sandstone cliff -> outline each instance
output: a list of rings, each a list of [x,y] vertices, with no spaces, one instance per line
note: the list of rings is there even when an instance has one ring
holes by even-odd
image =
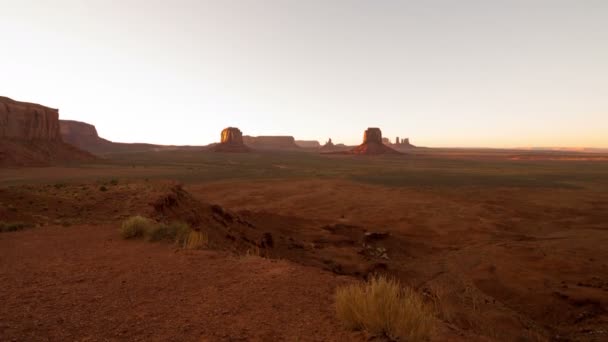
[[[6,97],[0,97],[0,139],[11,139],[25,141],[39,140],[56,141],[61,141],[59,129],[59,115],[58,110],[47,107],[37,104],[15,101]]]
[[[60,134],[59,115],[58,110],[37,104],[16,101],[6,97],[0,97],[0,166],[9,166],[47,165],[59,162],[78,161],[95,159],[92,155],[63,142]]]
[[[97,154],[112,150],[112,142],[101,138],[98,135],[95,126],[83,122],[68,120],[60,120],[60,131],[62,138],[65,142],[84,150]]]

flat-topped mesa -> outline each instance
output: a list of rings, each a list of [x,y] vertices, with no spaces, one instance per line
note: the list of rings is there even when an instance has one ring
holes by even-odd
[[[243,143],[243,137],[242,133],[239,128],[233,127],[229,127],[222,130],[221,135],[221,142],[213,146],[212,150],[216,152],[248,152],[251,150]]]
[[[90,160],[95,159],[92,155],[64,142],[61,136],[58,110],[37,104],[15,101],[9,98],[0,96],[0,166],[47,166],[55,163]]]
[[[382,134],[380,128],[368,128],[364,133],[363,143],[355,148],[349,151],[349,153],[354,154],[368,155],[387,154],[399,154],[401,153],[389,147],[383,143]]]
[[[301,148],[295,142],[295,138],[292,136],[247,136],[247,135],[243,137],[244,144],[256,149],[271,150],[297,150]]]
[[[316,140],[296,140],[295,143],[298,146],[304,148],[320,148],[321,146],[321,144]]]
[[[6,97],[0,97],[0,139],[7,139],[23,141],[43,140],[50,141],[61,141],[59,125],[59,116],[58,109],[49,108],[38,104],[23,102],[19,102]]]
[[[79,145],[75,142],[79,139],[83,138],[98,139],[99,137],[95,126],[87,123],[71,120],[60,120],[60,132],[62,137],[64,141],[77,146]]]

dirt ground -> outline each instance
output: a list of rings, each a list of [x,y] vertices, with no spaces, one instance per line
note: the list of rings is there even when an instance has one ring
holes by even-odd
[[[119,238],[115,226],[76,225],[68,227],[49,226],[0,235],[0,280],[2,287],[0,294],[0,335],[3,341],[135,340],[144,341],[194,341],[295,340],[299,335],[311,340],[358,340],[360,336],[341,329],[334,316],[332,305],[332,294],[336,286],[352,280],[332,274],[282,261],[273,261],[256,257],[241,257],[210,251],[185,251],[158,244],[124,241]]]
[[[570,341],[603,341],[608,339],[608,187],[607,163],[566,161],[540,162],[512,161],[509,155],[498,161],[427,159],[319,159],[315,157],[228,157],[226,164],[218,166],[218,156],[195,160],[185,155],[157,166],[146,155],[129,167],[123,162],[80,167],[7,170],[0,174],[0,221],[30,223],[33,228],[0,234],[0,302],[8,304],[0,306],[0,340],[286,340],[364,340],[369,336],[345,330],[334,317],[333,298],[337,285],[362,280],[374,272],[387,273],[422,293],[437,314],[437,327],[433,340]],[[123,219],[136,214],[150,215],[150,203],[161,194],[164,181],[177,179],[185,183],[183,188],[199,202],[216,204],[252,228],[232,231],[237,236],[252,242],[262,234],[272,234],[274,245],[257,258],[223,248],[205,251],[185,251],[168,244],[121,240],[117,231]],[[236,164],[241,168],[225,178],[222,171]]]

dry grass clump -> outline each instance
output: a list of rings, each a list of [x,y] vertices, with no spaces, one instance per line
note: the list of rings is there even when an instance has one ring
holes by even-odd
[[[167,224],[163,223],[157,224],[149,230],[146,234],[146,239],[153,242],[165,240],[170,241],[174,241],[182,246],[182,241],[187,237],[191,229],[187,224],[179,222],[172,222]]]
[[[428,339],[432,330],[433,316],[431,311],[426,305],[420,295],[412,289],[407,287],[402,287],[398,281],[381,276],[377,276],[364,283],[349,285],[337,289],[336,298],[336,307],[337,317],[344,323],[346,327],[355,330],[364,330],[373,335],[380,336],[385,336],[393,340],[420,341]]]
[[[200,249],[206,247],[208,244],[208,236],[206,233],[199,231],[191,230],[183,242],[181,246],[186,249]]]
[[[125,239],[131,239],[144,237],[150,230],[154,228],[155,222],[147,218],[137,215],[129,218],[122,223],[121,230],[121,236]]]
[[[121,227],[121,234],[124,239],[129,239],[144,238],[149,241],[153,242],[162,241],[169,241],[174,242],[179,246],[186,249],[200,249],[208,246],[208,235],[204,232],[193,230],[188,224],[180,222],[162,223],[158,223],[150,219],[140,216],[133,216],[124,221]]]

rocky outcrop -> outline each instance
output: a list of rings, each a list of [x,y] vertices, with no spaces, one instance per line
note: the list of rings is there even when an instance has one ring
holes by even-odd
[[[87,123],[69,120],[60,120],[60,130],[62,138],[65,142],[77,147],[95,154],[100,154],[112,150],[112,142],[99,137],[95,126]]]
[[[63,140],[67,142],[71,142],[68,140],[74,140],[78,138],[83,138],[87,137],[95,139],[100,139],[95,126],[87,123],[77,121],[69,120],[60,120],[60,132]]]
[[[323,153],[342,153],[348,150],[350,148],[349,147],[343,144],[334,144],[331,138],[329,138],[327,142],[320,148],[320,152]]]
[[[386,142],[385,141],[385,145],[387,145],[395,149],[400,150],[407,150],[412,149],[417,147],[413,145],[409,142],[409,138],[404,138],[400,139],[399,137],[396,137],[394,143]],[[384,142],[384,137],[383,140]]]
[[[354,154],[367,155],[390,154],[399,154],[401,153],[389,147],[383,143],[382,134],[380,128],[368,128],[364,133],[363,143],[355,148],[349,151],[349,153]]]
[[[304,148],[320,148],[321,146],[318,140],[296,140],[295,143],[298,146]]]
[[[59,115],[58,110],[37,104],[15,101],[6,97],[0,97],[0,139],[8,139],[24,141],[42,140],[47,141],[61,141],[59,129]]]
[[[24,166],[37,165],[41,166],[61,162],[88,160],[95,159],[92,155],[63,142],[60,133],[59,114],[58,110],[37,104],[15,101],[6,97],[0,97],[0,166]]]
[[[297,150],[301,148],[296,144],[293,136],[244,136],[243,140],[246,145],[256,149],[267,150]]]
[[[116,153],[131,153],[157,151],[178,150],[200,150],[204,148],[197,146],[169,146],[141,143],[127,143],[113,142],[100,137],[95,126],[84,122],[68,120],[60,120],[60,131],[63,140],[71,145],[100,156]]]
[[[229,127],[222,130],[221,135],[221,142],[218,144],[212,146],[212,150],[216,152],[249,152],[250,150],[244,143],[242,132],[237,128],[233,127]]]

